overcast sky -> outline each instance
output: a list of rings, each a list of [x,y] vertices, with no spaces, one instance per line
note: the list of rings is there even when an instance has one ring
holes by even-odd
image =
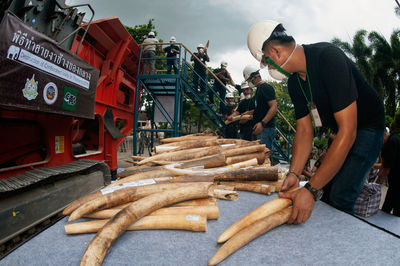
[[[400,28],[400,18],[395,15],[394,10],[396,4],[394,0],[275,0],[179,0],[147,0],[143,1],[133,0],[66,0],[67,4],[89,3],[96,12],[95,20],[113,16],[119,17],[122,23],[129,26],[133,26],[147,23],[149,19],[154,18],[158,37],[167,42],[172,35],[194,52],[199,42],[204,44],[210,39],[210,46],[208,51],[211,61],[209,65],[215,68],[220,65],[221,60],[227,61],[229,70],[234,81],[239,84],[243,81],[242,70],[248,64],[258,64],[248,51],[246,41],[247,32],[251,25],[259,20],[270,19],[281,22],[287,30],[287,33],[293,36],[300,45],[322,41],[331,41],[335,36],[346,42],[352,42],[352,38],[357,30],[364,29],[368,31],[376,31],[382,34],[389,40],[390,36],[394,29]],[[263,70],[262,74],[264,78],[268,78],[267,71]]]

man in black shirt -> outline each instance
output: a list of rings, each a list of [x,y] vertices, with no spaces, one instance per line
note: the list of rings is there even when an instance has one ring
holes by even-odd
[[[233,112],[233,116],[240,115],[253,115],[254,110],[255,108],[255,104],[253,96],[253,92],[252,89],[245,80],[241,85],[241,91],[243,91],[244,97],[244,99],[239,102],[238,107],[234,113]],[[242,120],[239,120],[240,134],[241,139],[247,140],[251,141],[255,139],[252,128],[253,128],[253,120],[244,119],[240,119]]]
[[[293,211],[288,223],[300,223],[306,221],[310,216],[314,207],[315,201],[321,198],[323,189],[325,201],[337,208],[350,213],[354,213],[354,204],[360,192],[366,176],[378,156],[383,142],[384,116],[383,103],[374,89],[369,85],[351,60],[337,47],[329,43],[320,43],[298,46],[293,37],[287,35],[282,25],[274,21],[261,21],[252,26],[247,37],[248,45],[251,52],[264,66],[268,65],[270,75],[274,78],[280,80],[285,77],[289,77],[288,83],[289,93],[294,106],[297,121],[290,168],[282,187],[281,197],[293,199]],[[328,127],[337,134],[319,168],[303,188],[293,192],[286,191],[299,185],[298,177],[305,165],[312,147],[313,133],[313,123],[316,128],[323,125]]]
[[[198,91],[198,87],[200,87],[200,93],[204,94],[205,92],[206,84],[207,80],[206,69],[193,55],[190,60],[194,62],[194,72],[193,79],[194,89]],[[199,44],[197,47],[198,52],[193,54],[204,64],[206,64],[206,62],[209,62],[209,58],[207,53],[207,49],[205,48],[203,44]],[[200,81],[200,86],[199,84]]]
[[[166,53],[167,61],[167,74],[171,74],[172,67],[174,70],[174,74],[178,74],[177,61],[177,56],[179,53],[179,48],[176,44],[175,46],[176,40],[176,39],[173,35],[170,39],[170,45],[162,50],[164,51],[162,52]]]
[[[234,83],[231,77],[229,72],[227,71],[227,67],[228,63],[226,61],[222,61],[221,63],[221,67],[214,70],[213,72],[223,84],[222,86],[222,84],[217,80],[215,80],[214,84],[214,88],[215,92],[219,94],[219,96],[223,101],[225,98],[226,94],[226,90],[224,86],[223,85],[225,85],[229,82],[230,84],[234,85]],[[208,96],[210,103],[210,104],[214,104],[214,94],[210,91],[209,90]],[[220,104],[220,112],[222,113],[223,106],[224,105]]]
[[[247,65],[243,71],[244,78],[248,83],[250,87],[258,87],[255,94],[254,101],[255,107],[253,115],[253,134],[258,135],[261,140],[261,144],[265,144],[268,149],[272,150],[272,145],[276,135],[275,121],[274,118],[277,111],[277,103],[274,90],[272,86],[264,82],[261,77],[259,73],[259,69],[256,67],[251,65]]]
[[[222,116],[223,114],[225,120],[229,120],[229,117],[233,114],[236,107],[234,100],[234,97],[232,93],[228,93],[226,96],[226,103],[225,107],[222,108]],[[234,121],[226,125],[225,132],[225,137],[228,138],[237,138],[238,130],[238,121]]]
[[[382,165],[378,174],[378,178],[377,183],[381,184],[387,177],[389,187],[386,194],[385,201],[382,207],[382,211],[389,213],[393,211],[393,215],[400,216],[400,150],[400,139],[396,135],[390,134],[389,130],[386,130],[384,137],[384,144],[381,155],[382,157]]]

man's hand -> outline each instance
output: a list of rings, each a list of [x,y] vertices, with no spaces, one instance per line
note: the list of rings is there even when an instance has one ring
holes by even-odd
[[[298,224],[306,221],[310,217],[314,207],[315,201],[313,196],[307,189],[303,188],[292,192],[280,192],[279,195],[280,197],[290,199],[293,201],[293,208],[291,216],[287,223],[290,224]]]
[[[263,129],[262,123],[260,122],[259,122],[255,124],[253,128],[253,134],[256,135],[260,134]]]
[[[282,186],[281,191],[284,192],[291,190],[291,189],[299,187],[299,180],[296,175],[292,174],[294,173],[289,173],[286,177],[284,181]]]

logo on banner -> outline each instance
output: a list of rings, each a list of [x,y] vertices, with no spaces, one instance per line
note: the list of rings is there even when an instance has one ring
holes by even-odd
[[[62,109],[71,111],[75,111],[76,107],[78,90],[77,92],[77,90],[67,86],[65,87],[64,88],[64,95],[63,100]]]
[[[43,97],[46,103],[50,105],[54,103],[57,99],[58,95],[58,89],[56,85],[54,83],[50,82],[49,83],[48,82],[44,88],[43,93]]]
[[[35,82],[35,78],[34,80],[35,75],[33,74],[32,78],[29,80],[28,78],[27,81],[26,81],[24,89],[22,89],[24,97],[29,100],[32,100],[36,98],[38,94],[37,90],[38,88],[38,82]]]

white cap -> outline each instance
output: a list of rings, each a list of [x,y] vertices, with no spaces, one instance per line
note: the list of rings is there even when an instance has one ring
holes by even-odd
[[[170,39],[171,42],[176,42],[176,38],[173,36],[171,36]]]
[[[197,47],[198,48],[204,48],[204,46],[201,42]]]
[[[151,31],[151,32],[148,33],[148,36],[155,36],[155,33]]]
[[[229,64],[225,61],[221,61],[221,66],[227,67],[228,65]]]

